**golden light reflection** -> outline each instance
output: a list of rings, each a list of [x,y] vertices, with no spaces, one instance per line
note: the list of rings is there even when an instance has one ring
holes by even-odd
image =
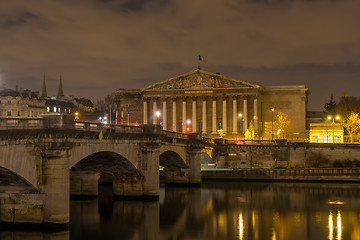
[[[273,230],[272,239],[272,240],[276,240],[276,234],[275,230]]]
[[[342,238],[342,226],[341,215],[340,211],[338,211],[337,216],[337,240],[341,240]]]
[[[342,238],[342,221],[341,212],[339,211],[337,212],[336,221],[336,229],[337,231],[336,240],[341,240]],[[334,217],[332,211],[331,212],[330,210],[328,223],[329,227],[329,240],[333,240],[334,238],[334,223],[333,219]]]
[[[218,222],[219,230],[222,231],[224,230],[225,222],[225,218],[224,213],[220,213],[218,217]]]
[[[243,240],[244,229],[243,216],[241,212],[238,217],[239,227],[239,240]]]
[[[329,240],[332,240],[333,238],[333,215],[331,210],[328,218],[329,234]]]
[[[255,217],[256,219],[255,213],[256,212],[252,211],[252,228],[255,229]]]

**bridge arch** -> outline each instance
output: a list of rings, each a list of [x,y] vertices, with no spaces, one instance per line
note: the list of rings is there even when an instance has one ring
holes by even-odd
[[[141,178],[142,175],[130,161],[121,155],[117,153],[109,151],[101,151],[92,154],[82,159],[73,166],[70,170],[72,172],[81,172],[101,174],[102,173],[108,174],[114,177],[119,177],[124,175],[127,176],[132,176],[136,177]]]
[[[28,192],[39,192],[39,190],[33,185],[25,179],[19,175],[12,171],[6,168],[2,167],[0,167],[0,177],[1,175],[0,182],[0,188],[1,190],[5,190],[9,187],[11,191]]]
[[[164,167],[167,168],[177,168],[179,169],[184,168],[188,168],[188,166],[180,155],[174,151],[170,150],[164,152],[159,155],[159,164]]]

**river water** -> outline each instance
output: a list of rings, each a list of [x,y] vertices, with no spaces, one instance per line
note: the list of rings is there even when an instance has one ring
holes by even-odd
[[[167,239],[171,240],[184,239],[203,239],[210,240],[214,239],[263,240],[304,240],[309,239],[319,240],[324,239],[333,240],[348,239],[355,240],[360,239],[360,184],[336,183],[283,183],[217,182],[207,181],[202,183],[201,188],[176,188],[164,187],[160,188],[160,201],[149,202],[112,200],[112,187],[99,187],[99,198],[92,200],[71,200],[71,222],[69,231],[54,233],[20,232],[1,232],[0,239],[126,239]]]

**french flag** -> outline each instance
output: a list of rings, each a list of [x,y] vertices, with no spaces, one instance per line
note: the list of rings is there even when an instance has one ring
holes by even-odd
[[[200,55],[199,56],[199,61],[206,62],[206,59]]]

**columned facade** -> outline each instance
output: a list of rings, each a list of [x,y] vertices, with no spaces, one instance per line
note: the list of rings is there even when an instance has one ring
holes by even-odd
[[[154,124],[161,124],[164,130],[183,132],[200,132],[206,137],[245,138],[245,133],[253,139],[269,139],[268,127],[271,122],[271,113],[270,109],[275,107],[275,112],[283,111],[293,118],[294,122],[299,122],[298,132],[305,131],[305,111],[306,105],[307,89],[302,86],[263,87],[257,84],[237,80],[199,70],[195,71],[158,83],[136,91],[119,90],[115,93],[118,107],[135,105],[130,111],[131,118],[135,123]],[[301,117],[299,114],[297,109],[301,109]],[[290,105],[296,107],[290,109]]]

